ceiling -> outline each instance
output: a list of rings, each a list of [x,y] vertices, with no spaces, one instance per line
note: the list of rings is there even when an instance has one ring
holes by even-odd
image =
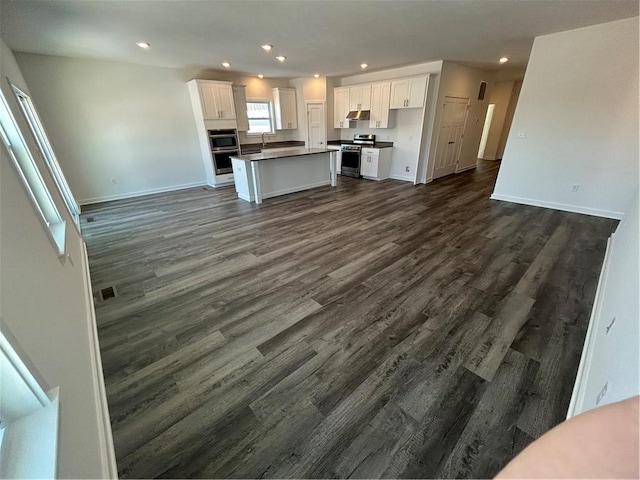
[[[526,67],[534,37],[639,15],[638,0],[376,0],[289,0],[206,0],[202,1],[136,0],[0,0],[0,31],[3,39],[13,51],[77,57],[85,57],[175,68],[206,68],[223,69],[221,62],[231,62],[231,70],[248,74],[262,73],[267,77],[304,77],[317,73],[328,76],[342,76],[361,72],[359,64],[366,62],[371,70],[443,59],[487,69]],[[135,45],[140,41],[150,42],[151,48],[145,51]],[[275,46],[269,54],[259,48],[264,42]],[[508,56],[511,60],[502,67],[496,61],[502,56]],[[275,55],[284,55],[288,58],[283,64],[275,60]]]

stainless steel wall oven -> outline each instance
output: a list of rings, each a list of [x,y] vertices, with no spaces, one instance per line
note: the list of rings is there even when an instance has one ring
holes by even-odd
[[[236,129],[225,129],[223,130],[209,130],[208,134],[212,157],[214,168],[216,175],[232,173],[232,163],[230,157],[239,155],[239,141]]]

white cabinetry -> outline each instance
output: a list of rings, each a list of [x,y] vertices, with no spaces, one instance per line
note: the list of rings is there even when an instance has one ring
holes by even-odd
[[[349,87],[349,111],[370,110],[371,104],[371,98],[372,86],[369,84],[362,84],[360,85],[356,85]]]
[[[390,109],[416,108],[424,107],[424,102],[428,79],[427,75],[395,80],[391,84],[391,92]]]
[[[375,148],[363,148],[361,151],[361,158],[360,173],[365,178],[375,180],[382,180],[390,177],[391,165],[391,160],[392,148],[386,148],[379,149]]]
[[[389,117],[390,95],[391,86],[390,82],[384,82],[380,83],[374,84],[371,87],[371,104],[369,128],[388,128],[389,122]]]
[[[272,88],[275,112],[276,126],[276,130],[297,129],[297,114],[296,91],[292,88]]]
[[[334,89],[334,128],[349,128],[349,121],[346,117],[350,110],[349,107],[349,87],[339,87]]]
[[[249,127],[248,117],[247,110],[246,91],[244,85],[240,85],[236,86],[234,84],[233,89],[233,93],[236,115],[237,131],[248,131]]]
[[[204,120],[232,120],[236,118],[234,105],[233,92],[231,82],[223,82],[203,80],[192,80],[197,87]]]

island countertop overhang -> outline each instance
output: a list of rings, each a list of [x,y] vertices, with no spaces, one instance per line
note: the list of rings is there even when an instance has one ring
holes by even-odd
[[[245,161],[260,161],[299,156],[327,153],[333,152],[333,150],[318,148],[307,149],[305,148],[300,148],[296,149],[292,149],[285,151],[271,153],[267,150],[260,153],[252,154],[230,156],[233,158]]]

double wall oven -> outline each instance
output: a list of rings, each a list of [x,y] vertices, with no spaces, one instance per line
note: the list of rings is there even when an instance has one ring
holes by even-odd
[[[359,178],[361,177],[360,171],[361,155],[361,150],[363,146],[375,146],[375,135],[371,134],[355,134],[352,142],[341,144],[341,175]]]
[[[237,156],[239,153],[239,143],[236,129],[224,129],[220,130],[208,130],[209,143],[211,151],[214,169],[216,176],[233,172],[232,165],[231,156]]]

